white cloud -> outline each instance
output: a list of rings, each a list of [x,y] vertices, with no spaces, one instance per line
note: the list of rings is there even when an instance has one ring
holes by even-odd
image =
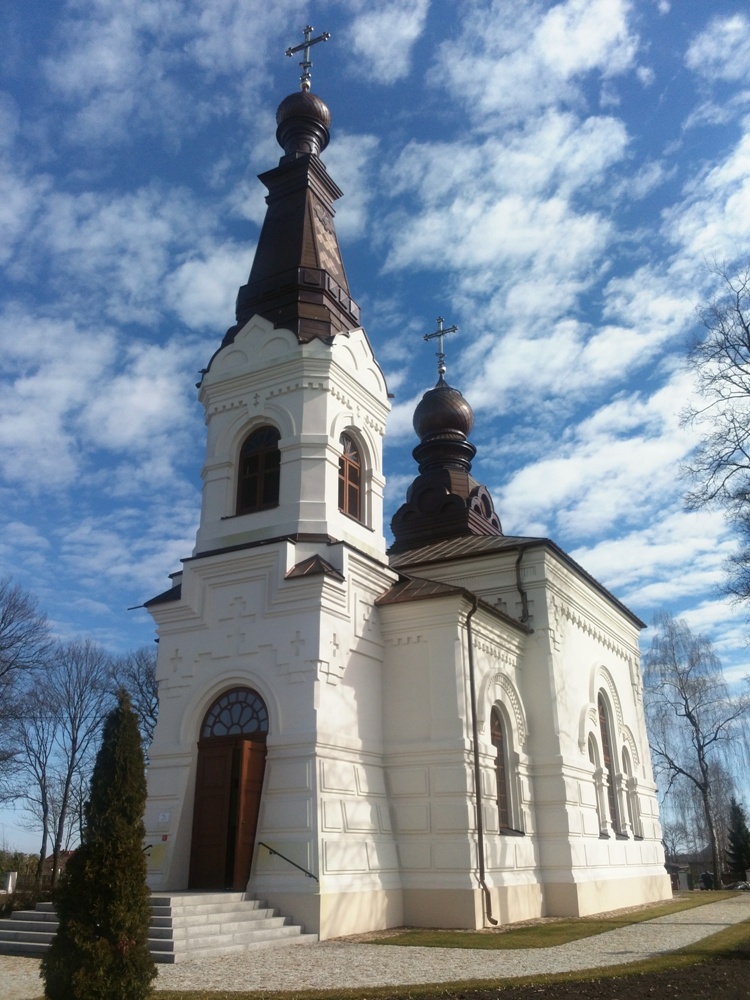
[[[374,195],[373,166],[378,151],[379,141],[374,135],[337,132],[335,142],[322,154],[331,175],[344,192],[344,197],[334,205],[336,231],[339,238],[352,242],[368,235],[369,211],[371,201]]]
[[[750,19],[740,13],[727,17],[716,17],[709,23],[708,27],[693,39],[686,53],[685,62],[688,67],[709,80],[750,81]]]
[[[636,70],[636,76],[644,87],[649,87],[655,82],[655,72],[652,67],[640,66]]]
[[[750,233],[750,119],[745,124],[746,132],[727,157],[696,175],[685,187],[684,198],[664,214],[664,230],[669,239],[685,254],[697,261],[713,257],[733,259],[736,255],[738,247],[746,247]]]
[[[234,319],[234,307],[238,287],[246,282],[253,257],[254,247],[231,243],[210,247],[199,257],[192,257],[180,264],[165,281],[164,292],[167,300],[174,311],[187,326],[193,329],[206,329],[219,330],[222,324],[229,327]]]
[[[423,31],[430,0],[371,0],[365,12],[355,17],[349,29],[352,49],[357,61],[354,73],[385,84],[391,84],[407,75],[410,69],[412,48]]]
[[[104,578],[127,588],[136,603],[138,599],[148,599],[169,586],[168,573],[179,569],[181,559],[193,548],[198,517],[197,492],[189,500],[151,508],[146,522],[142,507],[120,510],[110,516],[81,518],[71,526],[60,541],[63,564],[66,571],[72,573],[86,586],[93,588]]]
[[[214,0],[209,4],[168,0],[157,3],[126,2],[114,5],[103,0],[92,0],[76,7],[56,27],[54,54],[43,60],[44,75],[51,90],[76,111],[69,118],[62,140],[104,145],[127,142],[135,129],[144,134],[157,134],[175,146],[201,123],[238,114],[244,119],[251,118],[252,97],[266,74],[269,56],[280,57],[289,43],[300,13],[298,0],[278,0],[271,6],[262,6],[253,0]],[[224,80],[224,94],[211,94],[207,88],[218,76]],[[181,73],[194,72],[189,93],[184,88]]]
[[[724,562],[734,547],[722,517],[714,512],[689,513],[673,507],[661,513],[655,511],[653,519],[644,527],[605,539],[596,544],[575,549],[571,555],[596,577],[604,582],[629,604],[638,606],[649,619],[661,607],[691,598],[717,588],[722,578]]]
[[[11,262],[19,244],[23,241],[51,188],[50,179],[42,174],[28,179],[21,175],[10,160],[3,157],[0,161],[0,263],[5,264]]]
[[[556,524],[558,530],[570,538],[594,537],[643,518],[649,510],[659,512],[675,504],[679,491],[673,470],[694,444],[691,431],[680,427],[679,414],[684,399],[685,379],[678,377],[647,399],[635,394],[623,396],[599,409],[561,437],[553,454],[546,452],[535,461],[529,461],[508,480],[502,492],[499,507],[510,524],[521,525],[528,517]]]
[[[90,387],[83,401],[77,423],[89,445],[119,453],[129,450],[150,451],[156,446],[159,453],[180,429],[189,423],[185,377],[186,361],[195,356],[195,351],[185,351],[175,339],[163,345],[133,344],[128,347],[125,359],[109,377]]]
[[[114,357],[115,339],[111,329],[79,329],[71,321],[55,321],[26,314],[13,308],[0,318],[0,344],[5,362],[2,375],[4,391],[0,395],[0,468],[7,480],[24,483],[27,488],[40,489],[72,481],[79,466],[77,437],[72,422],[84,404],[86,388],[108,371]]]
[[[43,254],[52,273],[47,279],[57,292],[59,304],[64,302],[79,315],[99,314],[117,322],[153,323],[164,311],[163,285],[176,254],[184,254],[206,241],[217,223],[216,217],[206,202],[177,187],[168,188],[155,183],[131,192],[121,193],[90,191],[74,195],[60,190],[48,193],[38,206],[34,221],[25,234],[10,270],[18,281],[24,282],[33,277]]]
[[[175,466],[183,462],[184,436],[197,430],[197,413],[191,404],[192,387],[205,354],[198,342],[179,337],[158,346],[144,341],[119,342],[112,328],[79,325],[25,312],[17,308],[9,310],[0,319],[0,345],[5,361],[0,398],[0,470],[7,481],[19,483],[32,492],[70,485],[95,475],[98,493],[135,493],[147,487],[153,493],[175,476]],[[92,473],[92,463],[102,460],[99,449],[116,458],[105,463],[99,473]]]
[[[458,40],[445,42],[440,49],[440,65],[445,68],[442,74],[454,98],[463,102],[474,119],[492,127],[493,115],[513,119],[525,116],[538,109],[563,103],[576,103],[580,98],[579,84],[588,73],[595,72],[604,78],[623,73],[633,65],[637,44],[627,22],[632,5],[626,0],[568,0],[545,10],[546,5],[528,0],[482,2],[476,1],[462,21],[463,30]]]

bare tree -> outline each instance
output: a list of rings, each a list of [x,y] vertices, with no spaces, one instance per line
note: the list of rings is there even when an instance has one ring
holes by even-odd
[[[659,631],[644,662],[644,701],[655,775],[666,782],[665,796],[678,783],[689,783],[696,789],[702,806],[716,884],[720,874],[718,817],[712,781],[717,765],[727,764],[735,750],[746,748],[743,731],[750,713],[750,697],[744,694],[731,696],[725,682],[721,665],[709,641],[701,635],[694,635],[685,622],[663,612],[654,622]]]
[[[53,845],[53,884],[59,867],[58,862],[65,840],[71,798],[77,785],[93,766],[97,740],[103,720],[113,702],[109,681],[110,673],[110,662],[106,651],[88,638],[80,638],[58,646],[54,658],[54,665],[49,677],[49,697],[56,702],[58,722],[56,741],[59,762],[58,771],[60,783],[58,812]]]
[[[11,796],[10,778],[15,758],[16,745],[12,737],[11,724],[19,715],[24,683],[31,673],[45,662],[51,646],[48,622],[45,615],[39,611],[37,600],[8,577],[0,579],[0,800]]]
[[[688,850],[689,838],[687,829],[683,821],[670,819],[662,819],[662,841],[665,853],[665,860],[670,863],[676,863],[680,855],[684,855]]]
[[[715,265],[713,271],[720,281],[720,292],[707,307],[698,312],[706,333],[692,347],[688,356],[688,365],[695,378],[699,401],[683,413],[684,422],[700,428],[702,437],[684,471],[692,485],[685,498],[689,509],[713,507],[723,510],[737,529],[743,544],[743,551],[730,562],[727,590],[742,599],[750,599],[750,421],[750,259],[738,265]]]
[[[54,757],[58,722],[56,710],[41,687],[34,687],[27,692],[19,713],[12,721],[9,731],[17,748],[17,765],[15,797],[25,802],[35,821],[35,828],[41,826],[42,836],[36,874],[37,885],[41,883],[44,861],[46,857],[53,818]]]
[[[138,717],[139,727],[145,753],[152,742],[158,714],[158,685],[156,679],[156,648],[146,646],[112,660],[111,671],[113,689],[115,693],[124,688],[130,697],[132,707]]]
[[[742,510],[750,496],[750,261],[735,270],[717,265],[713,271],[721,280],[722,294],[698,313],[707,333],[691,347],[688,359],[700,396],[700,404],[687,411],[686,418],[705,429],[705,435],[695,454],[689,470],[695,481],[695,487],[686,495],[689,505],[698,508],[717,502],[732,514]]]

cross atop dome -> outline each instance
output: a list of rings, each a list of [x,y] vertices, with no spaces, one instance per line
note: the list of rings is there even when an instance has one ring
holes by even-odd
[[[439,328],[432,333],[424,335],[423,340],[428,341],[437,338],[438,342],[438,350],[436,354],[438,361],[438,372],[439,380],[442,380],[446,372],[445,355],[443,348],[443,340],[444,336],[450,333],[459,331],[455,324],[448,328],[443,328],[443,324],[444,320],[442,316],[438,316],[436,321]]]
[[[303,51],[303,59],[299,64],[302,69],[302,73],[300,79],[300,89],[304,92],[310,92],[311,78],[310,70],[313,64],[310,58],[310,50],[312,45],[319,43],[328,41],[331,36],[329,32],[324,32],[315,38],[312,38],[313,27],[309,25],[303,29],[304,39],[303,43],[296,46],[287,48],[285,52],[286,57],[290,57],[298,52]]]

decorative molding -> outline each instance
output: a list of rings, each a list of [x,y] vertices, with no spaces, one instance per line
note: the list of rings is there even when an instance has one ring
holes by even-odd
[[[633,768],[640,767],[640,757],[636,741],[631,730],[627,725],[623,725],[620,730],[620,736],[623,742],[626,743],[631,755],[631,760]]]
[[[304,381],[301,379],[293,383],[282,385],[269,389],[267,398],[270,399],[278,396],[300,391],[313,390],[327,392],[328,388],[327,381],[322,380],[316,381],[312,380]]]
[[[595,669],[594,678],[595,682],[592,701],[595,701],[596,695],[598,691],[603,685],[595,681],[597,673],[603,680],[613,708],[616,716],[616,731],[621,734],[623,727],[623,716],[621,703],[614,680],[609,670],[602,665]]]
[[[588,757],[588,737],[592,730],[597,740],[598,746],[598,710],[596,704],[589,703],[582,708],[581,713],[579,727],[579,749],[582,755]]]
[[[236,398],[238,399],[227,402],[214,404],[210,408],[210,415],[212,416],[216,414],[241,408],[246,406],[246,400],[243,398]]]
[[[595,624],[579,610],[562,601],[557,595],[552,597],[552,607],[556,620],[561,616],[584,633],[595,639],[608,650],[614,653],[628,663],[632,657],[632,650],[613,638],[611,634]]]
[[[417,644],[424,643],[424,637],[418,633],[417,634],[405,635],[401,635],[394,637],[387,637],[384,644],[395,646]]]
[[[491,677],[491,684],[500,687],[505,697],[501,702],[512,710],[518,744],[522,750],[525,745],[528,734],[522,703],[517,691],[511,680],[504,673],[497,673]]]
[[[491,657],[495,661],[512,669],[518,668],[518,658],[507,650],[485,639],[481,639],[474,637],[474,649]]]

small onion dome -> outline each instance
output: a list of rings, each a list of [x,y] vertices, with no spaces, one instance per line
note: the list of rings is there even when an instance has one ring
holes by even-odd
[[[277,139],[288,157],[309,153],[318,154],[328,145],[331,116],[329,109],[321,98],[307,91],[298,91],[286,97],[279,106],[276,114],[277,126]]]
[[[465,440],[472,429],[474,422],[474,415],[471,407],[458,390],[449,386],[441,376],[437,385],[425,393],[415,411],[413,419],[414,429],[422,442],[438,437]]]

